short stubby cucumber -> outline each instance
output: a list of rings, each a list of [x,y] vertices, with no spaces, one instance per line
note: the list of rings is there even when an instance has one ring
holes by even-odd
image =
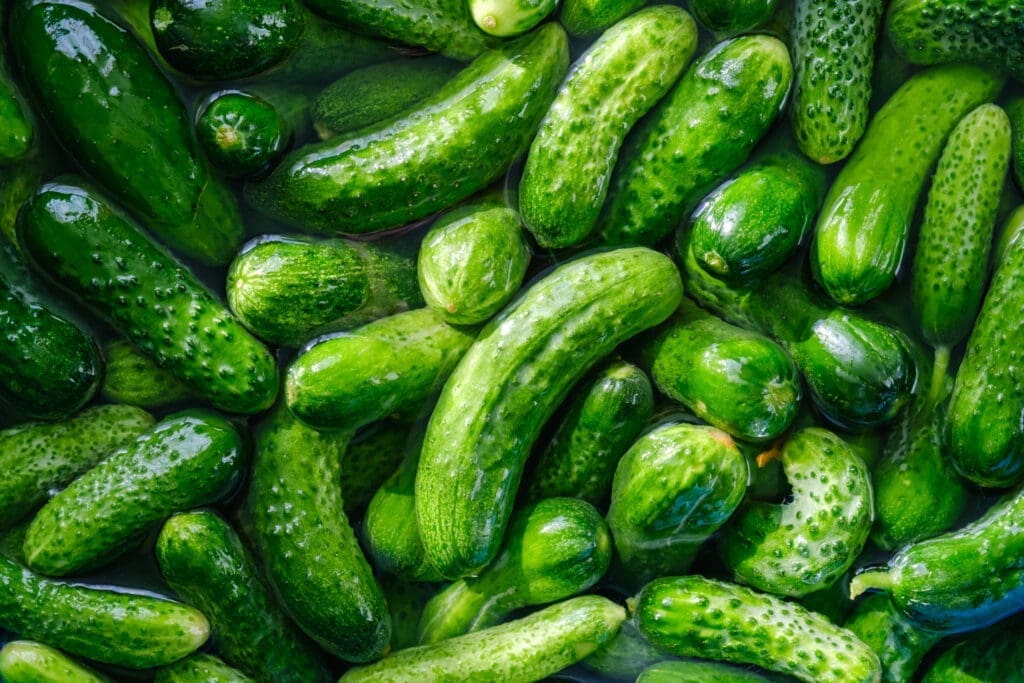
[[[128,340],[117,340],[107,345],[103,351],[106,364],[101,392],[104,398],[110,402],[150,409],[177,404],[193,397],[192,392],[179,380],[166,370],[157,366],[153,360],[141,352]]]
[[[634,12],[646,4],[646,0],[563,0],[557,20],[564,26],[566,31],[573,37],[587,37],[592,36],[608,28],[623,18]]]
[[[478,28],[487,34],[498,37],[513,37],[531,30],[555,10],[559,0],[469,0],[469,9],[474,22]]]
[[[833,624],[824,617],[795,604],[742,587],[697,576],[659,578],[646,586],[635,601],[635,618],[644,637],[661,650],[680,656],[698,657],[754,665],[811,683],[879,683],[881,671],[878,657],[850,632]]]
[[[349,443],[341,459],[341,488],[345,513],[352,519],[366,507],[378,490],[401,465],[408,450],[413,447],[417,431],[399,415],[396,419],[383,420],[358,431]]]
[[[283,117],[270,103],[255,95],[242,91],[226,91],[216,94],[203,104],[196,123],[198,141],[209,162],[222,173],[230,177],[243,177],[253,175],[270,166],[284,154],[292,139],[292,132]]]
[[[195,654],[160,669],[155,673],[154,683],[252,683],[252,679],[236,669],[228,665],[218,658],[208,654]]]
[[[42,186],[23,209],[19,217],[19,236],[22,247],[42,272],[132,341],[138,349],[220,410],[242,413],[258,413],[272,404],[279,388],[275,360],[263,345],[251,336],[226,308],[188,269],[152,241],[105,197],[78,179],[70,176]]]
[[[572,66],[530,147],[519,188],[519,207],[524,223],[542,248],[568,248],[586,239],[595,226],[606,197],[614,165],[623,140],[636,123],[667,93],[695,52],[698,28],[689,13],[673,5],[658,5],[638,11],[606,30]]]
[[[689,661],[669,661],[656,664],[642,671],[636,679],[636,683],[768,683],[769,679],[759,673],[717,662],[694,660]]]
[[[891,285],[902,262],[911,220],[929,171],[940,153],[948,135],[964,115],[980,105],[995,99],[1002,87],[1004,80],[981,68],[962,64],[934,68],[915,75],[902,86],[876,114],[857,149],[840,171],[829,191],[818,219],[811,254],[816,277],[832,299],[841,304],[858,305],[877,297]]]
[[[792,78],[792,67],[787,47],[778,39],[765,35],[749,35],[719,44],[696,61],[659,105],[632,132],[621,149],[609,189],[609,197],[598,224],[602,242],[613,244],[633,243],[652,246],[671,233],[714,186],[742,164],[779,115],[786,98]]]
[[[776,11],[779,0],[690,0],[690,8],[700,23],[716,33],[736,34],[749,31],[768,21]]]
[[[416,510],[428,559],[444,577],[457,578],[478,572],[496,556],[514,501],[526,459],[542,428],[580,376],[621,342],[663,321],[678,305],[683,292],[677,267],[663,254],[641,247],[590,253],[562,264],[537,282],[487,324],[446,383],[428,425],[416,479]]]
[[[111,679],[78,662],[59,651],[41,643],[21,640],[9,642],[0,649],[0,677],[7,683],[110,683]]]
[[[912,680],[922,660],[928,652],[941,638],[941,634],[919,628],[899,611],[887,594],[875,593],[864,597],[857,601],[853,613],[843,625],[878,655],[882,668],[882,683],[901,683]]]
[[[568,67],[567,36],[557,24],[551,23],[499,49],[484,53],[436,93],[411,110],[343,137],[302,147],[288,155],[266,179],[246,184],[245,195],[257,209],[306,232],[351,234],[370,233],[395,228],[424,217],[472,195],[504,175],[510,164],[524,152]]]
[[[1014,618],[979,632],[952,646],[937,658],[921,679],[921,683],[972,683],[980,681],[1000,681],[1016,683],[1021,679],[1021,674],[1024,669],[1024,649],[1021,645],[1020,636],[1021,618]]]

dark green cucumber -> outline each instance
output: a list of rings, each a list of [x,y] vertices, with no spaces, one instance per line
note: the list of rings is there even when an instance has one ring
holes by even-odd
[[[279,386],[274,357],[240,325],[219,300],[185,267],[144,235],[140,228],[117,209],[108,199],[72,176],[42,186],[19,215],[19,236],[22,247],[42,272],[127,337],[142,352],[187,385],[197,395],[228,412],[253,413],[261,411],[272,405]]]
[[[463,683],[530,683],[562,670],[586,656],[615,635],[625,618],[625,612],[622,607],[602,597],[589,595],[570,599],[508,623],[434,644],[402,650],[373,665],[348,670],[339,683],[421,683],[427,680],[438,681],[457,680]]]
[[[612,546],[607,524],[594,507],[587,502],[571,498],[549,498],[523,508],[512,517],[502,550],[490,565],[476,576],[457,580],[442,590],[427,603],[422,614],[419,632],[419,644],[430,644],[496,625],[517,609],[561,600],[586,591],[604,575],[611,561]]]
[[[777,10],[778,0],[691,0],[689,6],[698,21],[709,29],[717,33],[735,34],[749,31],[767,22]]]
[[[49,167],[50,156],[46,154],[34,154],[16,164],[0,165],[0,235],[18,249],[16,233],[17,216],[21,207],[36,190],[46,174],[52,171]]]
[[[878,657],[850,632],[834,625],[825,618],[792,603],[742,587],[697,576],[657,579],[646,586],[636,599],[635,616],[643,636],[658,648],[675,655],[723,660],[740,664],[751,664],[811,683],[879,683],[881,672]]]
[[[209,623],[200,612],[183,604],[139,594],[117,592],[109,589],[96,589],[50,580],[19,566],[0,554],[0,626],[23,637],[41,641],[73,654],[97,661],[133,668],[149,668],[171,663],[197,650],[209,637]]]
[[[1018,188],[1024,191],[1024,97],[1014,97],[1007,105],[1005,110],[1010,120],[1012,128],[1011,148],[1013,174]]]
[[[525,225],[542,248],[565,248],[585,240],[596,226],[620,148],[631,128],[667,93],[693,55],[697,42],[697,27],[691,15],[673,5],[658,5],[640,10],[610,27],[577,59],[560,88],[531,145],[519,187],[519,208]]]
[[[164,524],[156,543],[155,553],[163,577],[178,596],[201,611],[209,619],[218,651],[225,661],[259,681],[276,682],[280,681],[311,682],[333,680],[326,663],[315,647],[279,608],[269,589],[263,582],[251,555],[230,525],[212,512],[198,511],[174,515]]]
[[[43,115],[60,141],[79,165],[171,248],[206,264],[224,264],[233,256],[242,239],[242,223],[234,197],[224,185],[212,177],[199,152],[185,108],[173,86],[135,37],[86,0],[23,0],[12,11],[11,49]],[[67,41],[67,35],[76,35],[76,41]]]
[[[560,9],[558,20],[565,28],[569,35],[576,37],[592,36],[608,28],[623,18],[639,9],[645,4],[647,0],[564,0]]]
[[[532,285],[483,329],[477,342],[470,348],[446,383],[428,425],[416,479],[416,509],[427,558],[444,577],[457,578],[478,572],[496,556],[515,498],[526,459],[543,426],[580,376],[621,342],[663,321],[679,303],[682,293],[678,270],[666,256],[645,248],[624,248],[585,255],[563,264]]]
[[[768,35],[751,35],[720,43],[690,67],[676,86],[631,134],[621,149],[599,226],[602,242],[654,245],[673,231],[716,184],[741,165],[781,112],[792,78],[792,66],[785,44]]]
[[[345,513],[352,519],[364,509],[378,490],[400,466],[406,452],[411,446],[412,435],[410,426],[397,420],[384,420],[357,432],[343,454],[341,461],[341,487]]]
[[[8,642],[0,651],[0,677],[7,683],[110,683],[110,679],[91,669],[55,649],[41,643],[21,640]]]
[[[504,175],[510,163],[524,152],[569,65],[566,35],[556,24],[547,24],[529,35],[484,54],[416,108],[342,138],[305,146],[291,153],[267,178],[245,186],[248,200],[261,211],[305,231],[327,233],[370,233],[402,226],[462,200]],[[457,120],[469,123],[450,127],[443,122]]]
[[[898,610],[887,595],[879,593],[866,596],[857,601],[853,613],[845,623],[845,627],[878,655],[882,668],[882,683],[901,683],[912,680],[924,656],[941,639],[941,635],[918,627]]]
[[[313,640],[330,653],[352,662],[372,661],[383,655],[390,640],[390,622],[385,601],[346,517],[341,496],[341,456],[351,433],[321,435],[296,421],[282,404],[255,433],[256,455],[244,511],[251,522],[254,545],[259,548],[269,579],[290,616]]]
[[[276,162],[285,152],[291,140],[291,132],[286,122],[271,104],[254,95],[240,91],[227,91],[216,94],[204,104],[196,123],[199,143],[207,158],[214,167],[229,177],[243,177],[255,174]]]
[[[318,341],[304,351],[288,368],[285,389],[288,407],[297,418],[317,429],[355,429],[398,412],[417,411],[440,388],[475,338],[474,331],[450,326],[429,309],[424,308],[397,314],[354,330]]]
[[[154,683],[251,683],[252,679],[236,669],[232,668],[216,657],[208,654],[195,654],[158,670],[154,678]]]
[[[311,112],[312,101],[319,91],[318,87],[301,83],[278,82],[266,82],[262,79],[252,82],[247,82],[244,87],[244,91],[268,103],[280,116],[292,134],[292,144],[304,144],[314,138],[315,132],[312,125]]]
[[[5,474],[0,484],[0,530],[9,527],[23,520],[50,497],[52,491],[62,488],[98,463],[112,452],[127,444],[153,426],[154,419],[143,410],[127,406],[109,405],[92,408],[64,421],[53,423],[27,423],[0,432],[0,470]]]
[[[585,669],[599,674],[604,678],[633,681],[648,667],[660,662],[673,659],[657,650],[641,636],[637,628],[635,619],[630,618],[623,623],[618,633],[580,663]]]
[[[12,79],[8,74],[4,60],[0,56],[0,164],[19,162],[31,153],[35,140],[35,125],[26,105]]]
[[[513,37],[524,33],[532,29],[554,12],[559,0],[470,0],[468,4],[473,21],[479,29],[490,35],[498,37]]]
[[[437,221],[424,238],[418,257],[417,271],[420,288],[427,305],[446,321],[453,324],[473,324],[482,323],[499,311],[519,289],[524,281],[531,256],[517,213],[502,201],[485,201],[454,209]]]
[[[608,518],[623,576],[633,585],[640,585],[654,577],[686,572],[701,545],[727,521],[743,500],[749,476],[746,460],[727,434],[712,427],[682,423],[664,425],[649,432],[639,439],[622,458],[615,473]]]
[[[380,582],[385,594],[392,624],[391,651],[397,651],[417,645],[419,620],[424,606],[435,590],[432,584],[421,583],[388,576],[381,576]]]
[[[1011,211],[1005,220],[996,242],[992,260],[992,264],[998,264],[1004,260],[1011,244],[1017,239],[1017,234],[1024,230],[1024,204]]]
[[[1020,683],[1024,669],[1024,650],[1021,646],[1020,630],[1023,625],[1019,617],[990,627],[955,644],[938,657],[922,678],[920,683],[975,683],[983,681],[1001,681],[1007,683]]]
[[[963,116],[978,106],[995,98],[1004,80],[983,69],[971,66],[951,65],[932,69],[913,76],[888,101],[874,117],[863,139],[830,188],[818,219],[812,250],[812,261],[817,279],[832,298],[840,304],[858,305],[877,297],[891,285],[902,262],[911,220],[929,170],[939,155],[946,138]]]
[[[130,342],[122,339],[109,344],[103,351],[106,366],[102,391],[103,397],[110,402],[151,409],[180,403],[194,396],[185,385],[166,370],[159,367],[148,357],[143,354]]]
[[[689,661],[674,661],[658,663],[644,670],[636,679],[636,683],[768,683],[769,679],[758,673],[716,662],[693,660]]]
[[[574,387],[562,417],[550,440],[540,454],[525,484],[525,499],[532,501],[558,496],[568,496],[581,499],[602,508],[608,500],[617,463],[647,425],[653,411],[654,398],[650,381],[642,370],[616,357],[611,358],[594,369]]]

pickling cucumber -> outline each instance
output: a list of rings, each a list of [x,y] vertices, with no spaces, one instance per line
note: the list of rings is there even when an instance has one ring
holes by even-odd
[[[103,349],[103,355],[106,360],[104,379],[101,392],[104,398],[110,402],[151,409],[179,403],[194,396],[185,385],[166,370],[157,366],[152,359],[144,355],[128,340],[116,340]]]
[[[877,593],[858,599],[852,615],[843,625],[878,655],[882,668],[882,683],[901,683],[912,680],[922,660],[928,652],[941,638],[941,634],[919,628],[899,611],[887,594]]]
[[[636,679],[636,683],[766,683],[770,680],[758,673],[716,662],[695,660],[662,662],[645,669]]]
[[[675,659],[658,651],[640,635],[634,618],[624,621],[618,633],[582,661],[581,665],[588,671],[596,672],[604,678],[633,681],[648,667],[660,662]]]
[[[572,37],[582,37],[591,36],[608,28],[623,18],[634,12],[646,4],[646,0],[563,0],[559,13],[558,20]]]
[[[353,519],[366,507],[378,490],[400,466],[408,449],[412,447],[414,439],[413,428],[399,417],[395,419],[381,421],[358,431],[348,445],[341,459],[341,489],[346,515]]]
[[[0,164],[8,164],[20,161],[31,154],[35,141],[35,123],[17,87],[7,71],[6,60],[0,55]],[[0,19],[0,30],[4,24]]]
[[[110,683],[110,679],[71,658],[57,650],[41,643],[21,640],[8,642],[0,651],[0,677],[7,683]]]
[[[1020,637],[1021,619],[1016,618],[990,627],[955,644],[938,657],[922,678],[920,683],[973,683],[981,681],[1000,681],[1018,683],[1024,668],[1024,650],[1021,646]]]
[[[691,0],[689,4],[691,10],[699,22],[716,33],[736,34],[746,32],[759,26],[769,20],[775,12],[779,0]]]
[[[1013,174],[1018,188],[1024,191],[1024,97],[1015,97],[1007,103],[1005,110],[1011,122],[1012,132],[1011,145]]]
[[[468,4],[474,23],[484,32],[495,37],[513,37],[531,30],[555,10],[559,0],[470,0]]]
[[[46,174],[51,172],[51,158],[49,154],[34,154],[16,164],[6,165],[0,164],[0,236],[15,247],[15,251],[21,248],[17,245],[16,231],[17,215],[22,205],[34,193]]]
[[[228,177],[243,177],[255,174],[273,164],[286,150],[291,140],[292,133],[284,119],[271,104],[252,94],[241,91],[225,91],[214,95],[204,103],[196,121],[197,135],[200,146],[211,164]]]
[[[216,657],[208,654],[195,654],[160,669],[156,673],[153,683],[251,683],[252,679],[236,669],[232,668]]]

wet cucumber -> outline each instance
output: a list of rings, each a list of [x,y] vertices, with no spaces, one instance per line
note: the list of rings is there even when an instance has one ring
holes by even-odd
[[[253,175],[273,164],[286,150],[291,140],[292,133],[284,119],[271,104],[256,96],[242,91],[227,91],[216,94],[204,104],[196,121],[197,135],[200,146],[211,164],[225,175],[231,177],[243,177]]]
[[[878,655],[882,668],[882,683],[901,683],[912,680],[924,656],[941,639],[941,635],[918,627],[898,610],[887,594],[878,593],[866,596],[857,601],[853,613],[845,623],[845,627]]]
[[[675,661],[658,663],[644,670],[636,679],[636,683],[767,683],[769,679],[755,672],[715,662],[695,660],[691,661]]]
[[[1021,620],[1016,618],[982,631],[954,645],[937,658],[922,678],[920,683],[974,683],[982,681],[1002,681],[1008,683],[1019,683],[1024,666],[1024,650],[1021,646],[1020,637]]]
[[[51,172],[50,164],[51,158],[46,154],[34,154],[16,164],[6,165],[0,164],[0,235],[18,250],[16,231],[17,215],[22,205],[35,191],[47,173]]]
[[[179,403],[194,396],[184,384],[167,371],[157,366],[151,359],[144,355],[130,342],[122,339],[109,344],[103,351],[106,366],[102,391],[103,397],[110,402],[151,409]]]
[[[646,4],[646,0],[563,0],[558,19],[572,37],[582,37],[594,35],[608,28],[620,20]]]
[[[689,4],[691,10],[699,22],[716,33],[736,34],[746,32],[759,26],[770,19],[777,8],[778,0],[692,0]]]
[[[364,509],[379,489],[400,466],[407,450],[411,448],[413,436],[410,426],[397,419],[380,421],[361,430],[353,437],[341,458],[341,488],[345,512],[351,519]]]
[[[471,15],[476,26],[489,35],[500,37],[513,37],[531,30],[555,10],[559,0],[469,0],[469,6]]]
[[[7,683],[110,683],[110,679],[87,667],[57,650],[41,643],[21,640],[9,642],[0,649],[0,678]]]
[[[9,73],[5,57],[0,54],[0,164],[8,164],[21,161],[32,152],[35,141],[35,123],[21,94]],[[4,20],[0,17],[0,32],[5,29]]]
[[[154,678],[154,683],[251,683],[252,679],[236,669],[232,668],[216,657],[206,654],[195,654],[158,670]]]

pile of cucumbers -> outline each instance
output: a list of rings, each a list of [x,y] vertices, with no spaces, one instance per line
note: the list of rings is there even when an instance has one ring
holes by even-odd
[[[430,0],[13,0],[0,6],[0,680],[7,683],[466,682],[581,681],[834,683],[1024,681],[1024,26],[1024,1],[1002,0]]]

